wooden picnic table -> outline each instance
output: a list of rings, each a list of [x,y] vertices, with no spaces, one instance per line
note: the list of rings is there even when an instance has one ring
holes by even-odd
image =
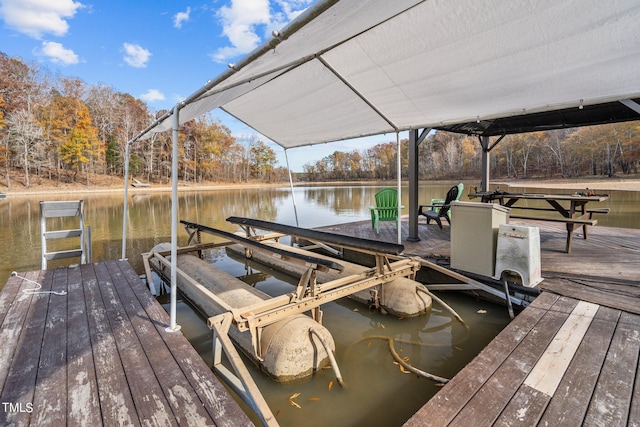
[[[491,202],[498,201],[501,205],[512,208],[539,211],[551,211],[560,213],[562,217],[548,217],[528,215],[510,214],[510,218],[519,219],[526,219],[561,222],[566,224],[567,233],[566,252],[570,253],[573,231],[577,228],[582,227],[584,240],[588,238],[587,225],[597,225],[597,220],[592,217],[594,213],[601,213],[605,214],[609,212],[608,208],[587,209],[586,205],[590,202],[603,202],[609,198],[609,194],[597,194],[576,192],[572,194],[519,193],[511,193],[499,191],[479,192],[469,194],[469,198],[481,198],[482,202]],[[522,200],[543,200],[551,207],[517,206],[513,205]]]

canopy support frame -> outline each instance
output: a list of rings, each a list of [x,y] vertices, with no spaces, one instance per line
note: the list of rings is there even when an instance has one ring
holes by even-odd
[[[630,99],[625,99],[627,100],[621,100],[620,103],[631,109],[640,115],[640,104]]]
[[[418,146],[424,141],[432,128],[424,128],[421,132],[417,129],[413,129],[409,131],[409,148],[408,152],[409,180],[409,235],[406,241],[415,242],[420,241],[418,230],[418,218],[417,214],[418,210],[419,188],[419,169]]]

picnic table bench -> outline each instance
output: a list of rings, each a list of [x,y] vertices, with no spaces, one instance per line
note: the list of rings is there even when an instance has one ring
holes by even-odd
[[[593,218],[593,214],[609,214],[609,208],[585,208],[588,202],[603,202],[609,198],[608,194],[581,193],[567,194],[519,193],[512,193],[497,191],[491,192],[478,192],[469,194],[469,198],[481,198],[482,202],[489,202],[498,201],[501,205],[518,210],[559,212],[562,216],[558,217],[510,213],[509,217],[515,219],[539,220],[566,223],[567,237],[565,250],[568,254],[571,250],[573,231],[581,227],[583,231],[583,238],[588,239],[587,226],[595,226],[598,221]],[[514,206],[519,200],[543,200],[551,207],[527,206]],[[561,205],[568,202],[568,207]]]

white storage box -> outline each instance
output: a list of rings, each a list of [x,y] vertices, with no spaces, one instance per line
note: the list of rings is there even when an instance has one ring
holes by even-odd
[[[451,267],[456,269],[489,277],[493,276],[495,269],[495,260],[497,236],[500,225],[507,223],[509,209],[498,204],[471,202],[458,202],[451,203]]]
[[[508,224],[503,224],[499,226],[496,256],[495,274],[494,279],[501,279],[503,272],[508,271],[521,275],[523,286],[533,287],[543,280],[541,276],[540,243],[539,228],[537,227]]]

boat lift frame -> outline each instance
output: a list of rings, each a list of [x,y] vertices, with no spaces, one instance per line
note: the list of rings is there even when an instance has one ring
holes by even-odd
[[[245,254],[254,251],[264,251],[277,258],[303,265],[308,268],[300,279],[294,292],[269,299],[246,307],[229,309],[233,316],[233,322],[239,331],[251,331],[255,354],[258,359],[263,360],[259,345],[262,328],[293,315],[311,311],[313,319],[322,324],[322,313],[320,306],[368,288],[390,282],[401,277],[413,279],[420,268],[420,261],[413,258],[403,258],[390,262],[386,253],[377,252],[369,246],[367,252],[375,254],[377,262],[375,267],[368,269],[362,273],[346,276],[320,285],[316,280],[316,271],[341,270],[344,268],[336,262],[288,251],[263,244],[260,240],[278,238],[284,234],[263,236],[252,234],[246,238],[235,234],[187,221],[181,221],[189,234],[189,244],[199,244],[200,234],[205,233],[215,235],[245,246]],[[249,234],[249,228],[244,229]],[[384,243],[381,247],[388,246]]]
[[[251,238],[259,238],[260,234],[257,234],[256,229],[280,232],[282,236],[288,235],[305,239],[318,246],[335,254],[339,252],[333,248],[348,249],[374,255],[377,268],[392,260],[407,259],[409,255],[403,254],[404,246],[385,242],[375,242],[377,250],[372,250],[371,240],[354,237],[339,235],[318,230],[305,229],[266,221],[231,216],[226,220],[239,225],[244,229],[248,236],[254,236]],[[419,261],[422,267],[433,270],[446,276],[459,283],[448,283],[422,284],[430,290],[463,291],[480,291],[499,299],[509,300],[514,304],[521,306],[527,305],[524,300],[457,272],[424,259],[416,255],[412,258]]]
[[[245,231],[246,237],[187,221],[181,221],[189,235],[187,247],[178,248],[176,254],[195,252],[201,254],[202,250],[237,244],[245,245],[245,254],[251,257],[252,251],[265,251],[272,256],[307,267],[293,292],[245,307],[233,308],[177,267],[176,275],[202,291],[222,313],[208,318],[207,323],[213,334],[213,368],[258,415],[265,426],[278,426],[275,418],[248,371],[228,334],[231,327],[250,332],[255,356],[258,360],[263,360],[260,338],[265,327],[290,316],[310,311],[314,320],[322,324],[321,305],[369,288],[389,282],[401,277],[414,279],[421,266],[420,260],[413,258],[403,258],[392,261],[388,259],[388,253],[400,253],[404,246],[361,239],[348,239],[352,243],[345,246],[375,255],[376,266],[358,274],[351,275],[322,284],[316,282],[316,272],[332,270],[343,271],[343,266],[336,262],[268,246],[261,242],[265,240],[277,240],[286,233],[257,234],[253,225],[248,225],[246,221],[257,221],[232,217],[228,221],[246,220],[241,226]],[[166,257],[171,254],[171,250],[143,253],[143,262],[146,275],[150,280],[152,268],[165,281],[169,279],[167,273],[171,271],[171,262]],[[202,232],[224,238],[223,242],[202,244]],[[231,365],[233,372],[222,364],[223,351]],[[330,233],[323,233],[334,237],[325,239],[336,241],[347,238]],[[375,305],[381,296],[374,293]],[[157,259],[157,266],[150,262],[151,258]],[[264,227],[269,223],[259,224]]]

